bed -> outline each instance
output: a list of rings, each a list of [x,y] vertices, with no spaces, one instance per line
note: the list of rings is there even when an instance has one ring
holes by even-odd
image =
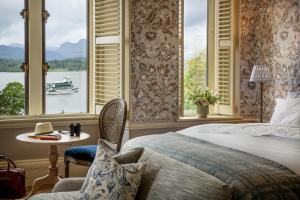
[[[145,136],[133,139],[124,144],[122,151],[141,146],[146,149],[141,161],[147,163],[146,171],[143,177],[139,193],[137,199],[250,199],[300,199],[300,127],[296,126],[278,125],[274,125],[266,124],[210,124],[197,126],[174,132],[158,135],[153,135]]]

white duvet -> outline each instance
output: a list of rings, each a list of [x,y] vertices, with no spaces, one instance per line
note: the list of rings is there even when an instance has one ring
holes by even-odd
[[[255,124],[210,124],[191,127],[178,132],[178,133],[192,137],[202,139],[211,142],[215,144],[232,148],[269,159],[284,165],[300,175],[300,127],[296,127],[283,125],[259,124]]]

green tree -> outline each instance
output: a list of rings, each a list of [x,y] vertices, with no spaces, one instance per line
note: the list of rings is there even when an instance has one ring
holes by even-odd
[[[191,102],[190,101],[188,97],[189,93],[199,87],[205,89],[207,85],[206,84],[206,71],[207,61],[206,50],[202,52],[201,52],[196,56],[187,61],[186,64],[184,74],[184,104],[185,110],[195,110],[195,105]]]
[[[6,85],[6,86],[0,93],[0,115],[18,115],[23,113],[24,109],[24,87],[21,83],[17,82],[11,82]]]

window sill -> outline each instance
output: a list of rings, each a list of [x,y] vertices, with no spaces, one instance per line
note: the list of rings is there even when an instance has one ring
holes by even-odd
[[[233,120],[239,120],[243,119],[242,117],[238,116],[221,115],[208,115],[207,118],[200,118],[196,115],[192,116],[188,116],[180,117],[177,121],[207,121],[216,121]]]
[[[130,130],[136,130],[151,129],[155,129],[176,128],[185,128],[198,125],[212,123],[258,123],[258,120],[254,118],[245,118],[237,116],[214,115],[209,115],[208,118],[198,118],[197,116],[187,117],[182,117],[175,121],[166,122],[160,121],[162,122],[154,122],[138,124],[130,124],[128,128]]]
[[[85,125],[90,124],[88,125],[98,124],[98,115],[85,113],[80,113],[82,114],[72,114],[54,115],[32,116],[23,116],[5,117],[1,117],[0,120],[0,128],[21,128],[34,127],[37,122],[51,122],[53,126],[65,126],[70,124],[71,123],[80,123]]]
[[[177,121],[178,123],[191,124],[196,124],[215,123],[258,123],[259,121],[258,119],[254,118],[246,118],[238,116],[220,115],[208,115],[208,117],[206,118],[200,118],[196,116],[188,117],[180,117]]]

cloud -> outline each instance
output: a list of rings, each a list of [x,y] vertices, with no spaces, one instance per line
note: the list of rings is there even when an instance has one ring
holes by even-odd
[[[46,8],[50,14],[50,16],[46,25],[46,40],[47,48],[57,47],[61,44],[68,41],[71,42],[76,42],[83,38],[86,38],[86,27],[87,23],[86,12],[86,0],[46,0]],[[207,0],[185,0],[185,44],[185,55],[187,59],[206,47],[206,32],[207,10]],[[22,18],[19,14],[24,7],[23,0],[0,0],[0,44],[24,43],[24,22]]]
[[[52,47],[54,46],[58,46],[64,42],[78,42],[81,38],[86,38],[87,32],[87,15],[86,11],[87,9],[86,4],[86,0],[46,0],[46,7],[50,15],[46,27],[46,36],[47,44]]]
[[[185,0],[184,15],[184,54],[185,60],[187,60],[193,57],[199,53],[200,52],[207,48],[207,0]]]
[[[17,44],[24,44],[24,22],[22,21],[20,22],[16,21],[16,22],[9,25],[4,29],[1,30],[0,35],[0,45]]]
[[[196,24],[192,25],[194,26],[185,27],[184,34],[184,54],[185,60],[187,60],[193,57],[207,48],[207,31],[206,24],[202,23],[203,24],[200,23]]]
[[[184,3],[184,15],[185,19],[184,20],[185,26],[194,26],[195,24],[202,23],[206,22],[207,18],[207,1],[209,0],[185,0]]]
[[[45,0],[46,4],[46,9],[51,14],[46,25],[46,38],[47,48],[56,47],[65,42],[78,42],[81,38],[86,38],[87,30],[87,15],[86,11],[87,9],[86,4],[87,0]],[[24,0],[0,0],[0,45],[6,45],[16,43],[24,44],[24,21],[19,14],[24,7]]]
[[[19,43],[24,44],[24,21],[22,17],[21,18],[20,13],[24,7],[24,1],[20,0],[0,0],[0,28],[1,26],[0,33],[0,44],[2,44],[6,45],[12,43]]]

